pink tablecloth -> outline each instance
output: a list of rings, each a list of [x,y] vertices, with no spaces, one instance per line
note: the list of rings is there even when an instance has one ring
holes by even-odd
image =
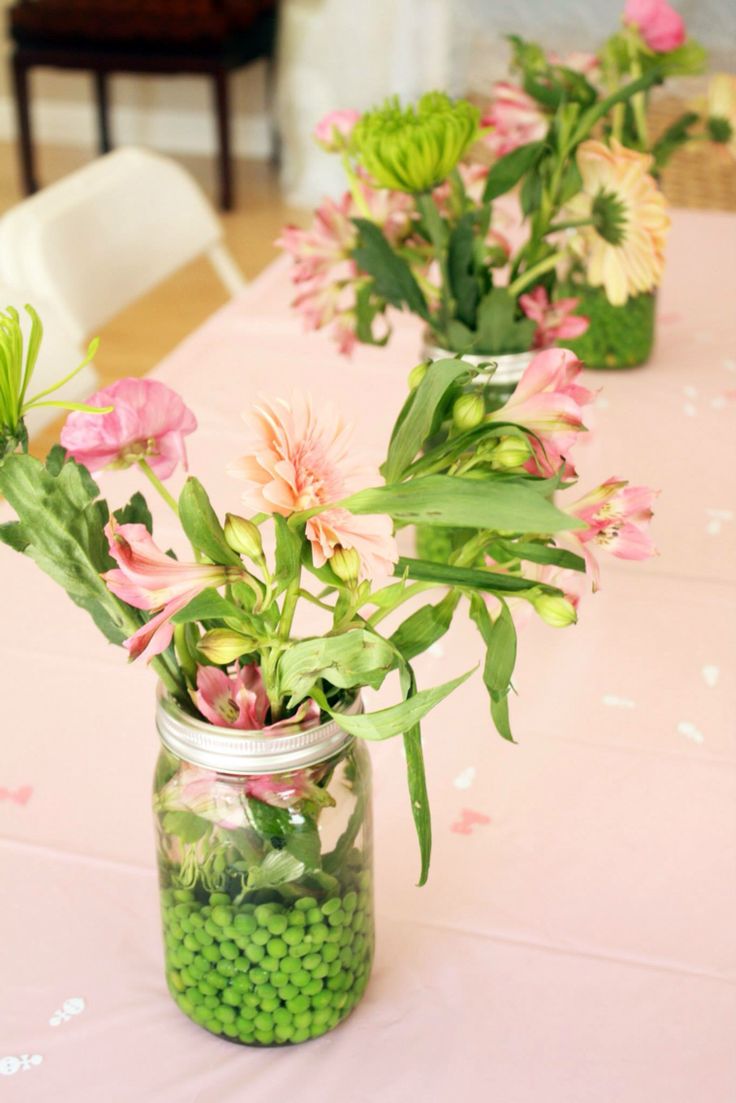
[[[148,791],[156,749],[151,672],[127,669],[121,653],[104,645],[89,622],[32,564],[0,547],[3,631],[0,639],[3,715],[0,816],[4,892],[0,1075],[9,1099],[85,1103],[260,1103],[297,1098],[303,1103],[445,1101],[463,1096],[519,1103],[732,1103],[736,1096],[736,863],[734,647],[736,640],[734,446],[736,348],[733,318],[736,217],[680,212],[675,216],[655,360],[642,371],[590,376],[603,391],[594,434],[579,454],[582,485],[618,473],[662,488],[655,529],[662,556],[644,566],[608,563],[601,594],[586,601],[579,626],[563,633],[535,624],[525,630],[514,712],[517,747],[493,735],[479,678],[438,709],[425,725],[436,842],[430,885],[414,889],[417,861],[398,743],[375,748],[379,944],[375,972],[365,1000],[348,1023],[323,1039],[288,1051],[250,1051],[211,1037],[187,1021],[169,999],[163,978]],[[333,397],[358,420],[357,441],[378,459],[419,347],[416,327],[402,319],[392,346],[341,360],[322,336],[305,336],[287,306],[291,293],[284,264],[277,264],[173,353],[155,373],[180,391],[201,420],[189,457],[221,508],[237,506],[237,489],[222,473],[239,446],[238,412],[261,390],[276,395],[304,385],[319,398]],[[417,665],[425,686],[466,669],[479,658],[473,631],[461,623]],[[128,475],[107,475],[104,490],[117,503],[134,485]]]

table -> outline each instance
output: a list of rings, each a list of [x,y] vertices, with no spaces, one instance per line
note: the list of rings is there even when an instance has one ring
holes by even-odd
[[[0,1083],[14,1100],[125,1103],[264,1103],[279,1100],[403,1103],[408,1097],[442,1103],[457,1096],[525,1103],[731,1103],[736,1096],[736,862],[736,706],[733,671],[736,636],[734,463],[736,368],[732,323],[736,216],[676,212],[661,306],[656,358],[642,371],[588,375],[587,384],[603,388],[594,433],[578,455],[583,489],[612,473],[662,488],[655,526],[661,556],[643,565],[606,561],[601,593],[585,601],[579,626],[559,633],[537,622],[524,630],[514,712],[517,747],[493,734],[479,677],[442,705],[424,725],[436,844],[428,887],[414,888],[418,865],[398,741],[375,747],[378,945],[374,976],[363,1003],[344,1027],[294,1050],[249,1051],[205,1034],[183,1017],[165,992],[148,794],[156,749],[151,671],[127,668],[122,652],[105,645],[88,619],[28,561],[0,547],[3,623],[0,645],[4,714],[0,785],[3,885]],[[259,391],[274,395],[299,385],[357,415],[356,439],[379,459],[418,349],[418,329],[404,318],[389,349],[361,349],[351,362],[339,358],[323,335],[305,335],[287,306],[292,293],[285,264],[278,262],[171,354],[154,374],[179,390],[201,420],[190,446],[191,467],[211,489],[218,510],[237,506],[237,487],[223,472],[239,445],[238,413]],[[434,684],[473,665],[480,652],[474,632],[463,622],[416,665],[422,685]],[[133,475],[108,473],[102,488],[117,504],[138,484]],[[162,515],[157,532],[164,547],[169,521]]]

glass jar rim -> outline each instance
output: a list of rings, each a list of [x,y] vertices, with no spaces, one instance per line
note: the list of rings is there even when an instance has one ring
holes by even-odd
[[[495,355],[491,354],[463,354],[462,359],[475,366],[486,364],[495,368],[492,372],[482,372],[475,377],[474,383],[507,386],[519,382],[526,368],[535,354],[535,349],[522,352]],[[423,358],[432,360],[456,358],[459,354],[425,341],[422,350]]]
[[[177,757],[192,764],[221,773],[237,775],[248,774],[271,774],[313,765],[326,760],[344,748],[355,739],[332,719],[311,727],[297,730],[285,735],[270,735],[261,730],[247,731],[214,725],[187,714],[169,695],[160,683],[157,692],[156,725],[162,744]],[[363,712],[362,697],[359,692],[342,711],[349,715]]]

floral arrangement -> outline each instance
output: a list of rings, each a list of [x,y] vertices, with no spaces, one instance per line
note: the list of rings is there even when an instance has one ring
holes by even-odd
[[[394,99],[362,116],[351,110],[334,111],[320,122],[314,135],[325,151],[341,156],[349,188],[339,200],[323,200],[309,229],[287,226],[278,242],[293,258],[293,278],[298,290],[294,303],[309,329],[329,327],[343,354],[359,343],[384,344],[390,338],[390,308],[406,309],[424,322],[428,345],[463,354],[495,356],[580,341],[594,316],[596,332],[608,323],[605,307],[631,306],[625,321],[632,330],[653,329],[652,293],[662,280],[669,219],[656,176],[679,145],[699,139],[733,141],[734,94],[728,77],[714,83],[707,118],[690,111],[653,142],[646,123],[647,94],[669,75],[698,72],[704,64],[704,50],[687,36],[680,16],[663,0],[627,0],[621,28],[595,55],[573,54],[563,60],[513,36],[513,67],[521,83],[500,82],[484,111],[436,92],[403,109]],[[591,334],[573,347],[591,366],[605,364]],[[508,228],[513,220],[506,197],[517,191],[525,228],[523,238]],[[628,364],[647,358],[638,347],[623,357]],[[621,329],[621,318],[615,314],[609,325]]]
[[[0,525],[0,541],[35,560],[92,618],[108,640],[153,666],[170,699],[190,715],[222,727],[279,734],[332,718],[351,735],[370,741],[402,736],[406,751],[411,802],[422,851],[421,883],[428,873],[431,836],[420,732],[421,719],[471,675],[469,670],[436,687],[418,687],[411,661],[446,633],[459,608],[466,606],[486,649],[483,674],[495,726],[510,740],[509,697],[517,647],[512,610],[524,604],[554,627],[573,624],[586,570],[598,585],[597,549],[628,559],[642,559],[655,552],[647,531],[653,493],[614,478],[562,508],[552,498],[572,487],[575,471],[569,458],[593,394],[579,384],[580,363],[565,349],[539,352],[506,407],[486,414],[476,394],[463,391],[478,369],[456,358],[423,365],[394,426],[380,480],[372,480],[354,463],[349,427],[330,405],[316,409],[306,397],[262,401],[249,413],[241,453],[230,465],[244,512],[218,518],[200,481],[190,474],[176,500],[164,483],[187,462],[186,439],[196,428],[196,418],[179,396],[158,380],[122,379],[74,407],[45,462],[28,454],[23,415],[38,399],[25,402],[42,333],[34,312],[25,361],[18,315],[9,308],[0,327],[0,490],[18,518]],[[151,511],[139,491],[122,507],[109,509],[93,475],[137,467],[179,520],[182,546],[167,552],[156,542]],[[459,526],[467,537],[444,565],[398,555],[395,529],[416,523]],[[315,831],[321,805],[319,779],[296,772],[280,782],[266,777],[242,798],[280,808],[298,806]],[[348,707],[363,687],[379,688],[392,672],[398,673],[398,702],[369,713],[351,713]],[[323,624],[318,634],[298,635],[294,615],[306,605]],[[433,444],[436,427],[454,418],[452,431]],[[188,811],[216,819],[193,801]],[[310,860],[320,864],[318,845]]]

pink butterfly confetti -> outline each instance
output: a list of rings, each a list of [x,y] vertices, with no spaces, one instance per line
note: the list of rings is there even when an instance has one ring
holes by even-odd
[[[477,811],[463,808],[461,811],[459,819],[451,825],[451,831],[458,834],[468,835],[472,834],[474,825],[486,825],[491,822],[490,817]]]
[[[0,800],[8,800],[20,805],[25,805],[29,800],[33,792],[32,786],[24,785],[15,790],[11,790],[4,787],[0,787]]]

